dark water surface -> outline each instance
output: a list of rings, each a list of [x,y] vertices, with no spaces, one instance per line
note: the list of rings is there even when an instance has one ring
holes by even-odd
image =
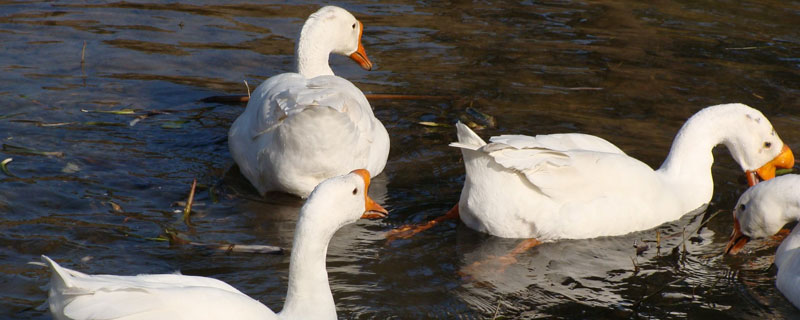
[[[372,101],[372,105],[393,139],[387,170],[375,182],[374,196],[392,212],[385,221],[363,221],[344,228],[333,239],[327,260],[331,284],[341,319],[508,318],[800,318],[800,314],[774,287],[774,268],[770,268],[774,248],[755,241],[750,252],[735,258],[720,256],[732,226],[730,209],[745,187],[740,170],[723,147],[715,149],[715,194],[709,208],[657,229],[663,237],[660,251],[655,249],[656,229],[625,236],[545,244],[519,256],[519,262],[501,274],[481,274],[472,281],[461,280],[456,271],[474,261],[508,252],[519,241],[485,236],[451,221],[411,239],[385,244],[384,232],[397,225],[426,220],[445,212],[457,201],[464,173],[459,151],[446,145],[455,139],[454,127],[421,127],[420,121],[454,124],[470,106],[494,117],[497,125],[477,132],[484,137],[504,133],[584,132],[604,137],[653,167],[660,166],[682,121],[704,106],[738,101],[762,109],[791,148],[800,151],[800,4],[796,1],[656,1],[451,2],[398,0],[384,3],[370,2],[339,3],[365,23],[364,46],[377,69],[367,73],[344,57],[332,57],[333,70],[368,93],[431,94],[457,97],[442,101]],[[244,79],[253,87],[269,76],[292,70],[294,38],[306,17],[323,3],[278,3],[199,1],[187,4],[138,1],[109,3],[97,1],[19,2],[0,2],[0,159],[14,158],[8,165],[12,177],[0,172],[0,317],[46,319],[47,270],[26,263],[45,253],[71,268],[90,273],[134,274],[180,272],[222,279],[277,311],[283,306],[289,255],[232,254],[188,246],[176,247],[152,239],[171,229],[194,241],[290,246],[300,200],[280,195],[259,196],[235,170],[227,148],[227,130],[243,106],[200,102],[209,95],[245,93]],[[180,221],[178,202],[186,199],[193,177],[200,183],[190,229]],[[633,242],[649,242],[650,248],[637,257]],[[13,148],[23,147],[52,153],[34,154]]]

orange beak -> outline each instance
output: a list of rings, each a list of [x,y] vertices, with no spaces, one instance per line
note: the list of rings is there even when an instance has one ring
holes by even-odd
[[[360,65],[363,69],[367,70],[371,70],[373,65],[371,61],[367,57],[366,53],[361,41],[362,36],[363,32],[363,24],[358,20],[359,28],[358,45],[357,50],[353,53],[348,56]]]
[[[792,168],[795,162],[793,154],[790,148],[785,143],[780,154],[766,164],[754,171],[745,171],[749,186],[753,186],[762,180],[768,180],[775,177],[775,172],[777,168],[788,169]]]
[[[738,219],[734,215],[734,228],[728,243],[727,244],[725,250],[726,254],[734,255],[738,253],[750,239],[750,238],[742,233]]]
[[[365,211],[361,218],[372,219],[380,218],[384,218],[388,216],[388,211],[380,205],[375,202],[366,194],[369,189],[370,181],[370,174],[368,170],[364,169],[358,169],[351,172],[360,175],[364,181],[365,185],[365,190],[364,194],[365,200]]]

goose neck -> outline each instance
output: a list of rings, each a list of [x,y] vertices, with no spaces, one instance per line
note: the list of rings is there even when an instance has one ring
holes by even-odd
[[[701,112],[687,120],[677,133],[667,157],[659,170],[671,177],[679,179],[711,179],[711,167],[714,161],[712,150],[717,145],[723,143],[726,127],[722,126],[720,121],[716,121],[708,114]]]
[[[295,50],[297,72],[308,78],[324,75],[335,75],[329,65],[329,58],[330,54],[333,50],[333,46],[329,43],[330,36],[326,36],[325,31],[320,25],[320,21],[310,21],[303,26]]]
[[[311,221],[302,213],[296,231],[290,260],[289,277],[287,295],[281,316],[288,319],[295,318],[309,319],[314,318],[335,318],[336,314],[334,300],[329,286],[326,265],[326,257],[328,245],[335,231],[330,225],[319,221]]]
[[[714,159],[712,151],[715,146],[724,142],[727,133],[724,121],[719,121],[714,114],[702,111],[689,118],[676,135],[667,158],[657,172],[662,175],[663,180],[681,201],[681,208],[685,213],[696,209],[710,201],[713,194],[713,181],[711,169]]]

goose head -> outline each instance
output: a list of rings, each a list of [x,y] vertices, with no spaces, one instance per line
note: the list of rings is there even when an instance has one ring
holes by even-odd
[[[751,238],[761,238],[768,237],[777,233],[788,223],[800,219],[800,175],[791,174],[760,183],[750,188],[740,196],[733,211],[734,217],[734,229],[724,252],[733,255],[740,251]]]
[[[370,183],[370,173],[364,169],[357,169],[346,175],[331,178],[322,182],[313,190],[301,211],[307,215],[311,214],[316,216],[307,218],[320,219],[325,219],[327,225],[340,226],[354,222],[360,218],[385,218],[389,212],[371,199],[367,194]]]
[[[298,72],[309,78],[321,75],[334,75],[328,64],[328,56],[333,53],[349,57],[366,70],[371,70],[373,65],[367,56],[361,41],[364,25],[345,9],[333,6],[325,6],[309,16],[302,29],[297,44],[296,53]]]
[[[780,138],[767,118],[759,111],[743,104],[721,105],[730,112],[727,116],[738,118],[730,129],[734,131],[724,142],[730,151],[733,157],[746,173],[749,186],[753,186],[761,180],[768,180],[775,177],[775,169],[780,168],[792,168],[795,161],[791,150]]]

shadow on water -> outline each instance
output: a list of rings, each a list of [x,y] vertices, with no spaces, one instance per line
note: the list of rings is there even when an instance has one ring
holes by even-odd
[[[489,270],[466,282],[457,272],[473,262],[508,253],[520,240],[493,238],[454,222],[444,223],[408,240],[386,244],[383,233],[398,225],[424,221],[444,213],[457,201],[464,175],[459,151],[446,145],[456,138],[451,124],[460,119],[474,119],[476,109],[495,120],[477,133],[484,137],[505,133],[581,132],[602,136],[654,168],[661,164],[682,121],[704,106],[729,102],[744,102],[765,112],[785,142],[797,150],[800,134],[798,97],[800,31],[795,27],[800,11],[794,3],[767,0],[747,2],[665,1],[658,1],[477,2],[395,1],[388,3],[349,1],[341,3],[365,24],[364,47],[377,69],[367,73],[344,57],[331,57],[332,68],[367,93],[448,95],[453,100],[372,101],[373,108],[390,133],[392,148],[385,172],[374,179],[371,196],[392,211],[385,221],[360,221],[339,231],[328,252],[328,270],[340,317],[358,319],[483,318],[792,318],[800,315],[774,288],[773,248],[757,241],[740,257],[721,256],[732,222],[729,210],[744,189],[740,169],[723,148],[714,149],[715,194],[708,209],[653,229],[617,237],[543,244],[517,257],[518,261],[501,274]],[[306,16],[324,3],[312,1],[290,4],[232,3],[209,0],[188,4],[152,2],[13,2],[0,4],[0,144],[0,161],[10,157],[9,175],[0,172],[0,289],[0,316],[13,318],[46,319],[47,271],[26,263],[46,254],[82,272],[124,274],[180,272],[222,279],[275,309],[282,307],[288,275],[288,255],[263,255],[225,252],[152,240],[170,229],[193,241],[208,243],[266,244],[290,247],[301,199],[276,194],[258,195],[232,165],[227,146],[227,130],[243,106],[201,102],[206,95],[246,94],[245,79],[251,88],[271,75],[292,70],[294,39]],[[199,182],[191,228],[180,222],[180,208],[195,177]],[[638,256],[633,243],[649,245]],[[656,229],[661,236],[661,249],[655,248]]]

